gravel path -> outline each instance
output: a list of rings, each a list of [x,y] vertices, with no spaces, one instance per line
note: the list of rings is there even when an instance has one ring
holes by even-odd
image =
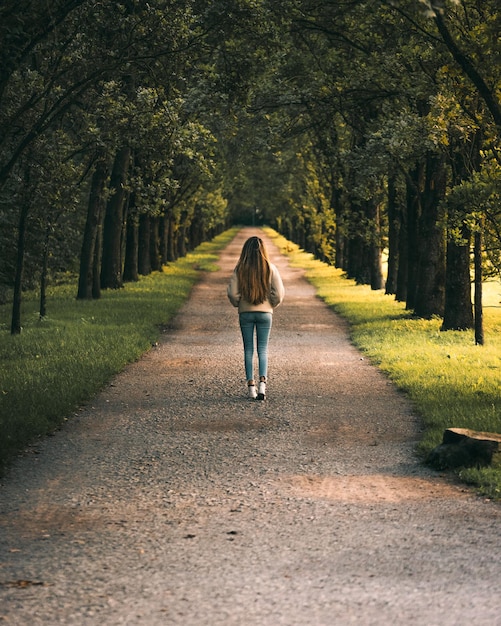
[[[43,441],[35,454],[20,457],[0,488],[0,622],[20,626],[67,624],[77,625],[290,626],[396,624],[438,625],[501,624],[501,506],[485,501],[421,466],[413,454],[420,426],[403,396],[349,344],[345,323],[325,307],[297,269],[292,269],[269,242],[269,249],[286,285],[286,300],[276,312],[271,338],[268,397],[264,404],[246,399],[241,342],[236,312],[226,300],[225,287],[245,238],[260,231],[244,228],[220,257],[220,271],[206,275],[157,348],[119,375],[110,386],[54,436]]]

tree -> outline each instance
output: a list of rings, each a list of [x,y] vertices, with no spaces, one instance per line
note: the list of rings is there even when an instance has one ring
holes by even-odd
[[[105,207],[106,189],[110,168],[104,150],[96,159],[90,186],[89,198],[87,205],[87,217],[84,230],[80,255],[80,261],[79,278],[77,299],[91,299],[100,296],[100,281],[97,281],[97,268],[100,268],[101,228]]]
[[[499,78],[499,49],[497,35],[499,31],[497,8],[492,2],[480,4],[465,0],[461,2],[427,3],[426,17],[436,26],[436,31],[426,25],[422,29],[424,36],[442,56],[442,69],[437,75],[443,97],[435,98],[435,129],[448,135],[439,142],[447,158],[450,169],[449,187],[446,192],[448,209],[449,229],[447,252],[446,292],[442,330],[470,328],[473,324],[471,308],[470,281],[470,230],[472,222],[476,231],[478,222],[473,216],[477,203],[470,195],[465,203],[464,189],[489,160],[490,149],[496,153],[499,142],[500,105],[495,93]],[[415,12],[408,3],[403,2],[396,6],[409,24],[416,24]],[[475,302],[476,317],[481,316],[481,303],[476,289]],[[476,272],[478,268],[479,252],[476,248]],[[477,194],[484,196],[482,187],[477,187]],[[482,238],[475,235],[476,247]],[[479,107],[479,97],[485,105]],[[483,159],[479,150],[483,144]]]

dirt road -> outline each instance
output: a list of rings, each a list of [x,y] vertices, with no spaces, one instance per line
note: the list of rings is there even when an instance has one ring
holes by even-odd
[[[402,624],[430,626],[501,624],[501,506],[483,500],[420,465],[413,453],[420,426],[403,396],[350,345],[345,324],[322,304],[306,280],[269,246],[286,285],[286,298],[275,314],[271,339],[268,399],[262,403],[246,399],[241,342],[236,312],[225,298],[226,283],[246,237],[258,231],[245,228],[220,257],[220,271],[206,275],[157,348],[129,368],[62,430],[39,445],[38,454],[21,457],[0,487],[0,622],[17,626],[58,625],[309,626]]]

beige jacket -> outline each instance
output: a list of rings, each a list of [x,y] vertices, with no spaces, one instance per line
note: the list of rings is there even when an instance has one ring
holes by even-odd
[[[271,274],[270,283],[270,289],[268,298],[263,303],[256,305],[251,304],[242,298],[240,292],[236,272],[234,271],[231,277],[227,290],[228,297],[233,306],[238,307],[238,312],[266,312],[273,313],[273,311],[283,300],[285,292],[281,277],[276,266],[270,263]]]

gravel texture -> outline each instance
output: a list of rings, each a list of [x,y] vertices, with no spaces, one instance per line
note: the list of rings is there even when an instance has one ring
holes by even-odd
[[[349,342],[346,324],[323,304],[298,269],[291,268],[268,240],[269,250],[285,281],[286,299],[276,311],[271,338],[268,396],[265,402],[247,400],[237,313],[226,299],[226,285],[245,238],[262,231],[244,228],[220,256],[220,271],[205,275],[157,347],[116,377],[112,384],[68,422],[64,429],[18,459],[0,488],[0,622],[17,625],[94,625],[273,626],[414,624],[430,626],[501,624],[501,508],[422,466],[413,453],[421,425],[405,398]]]

